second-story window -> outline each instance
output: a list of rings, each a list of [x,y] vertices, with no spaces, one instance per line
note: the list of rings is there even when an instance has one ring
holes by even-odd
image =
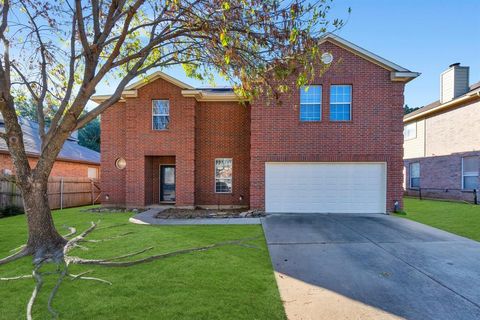
[[[308,87],[302,87],[300,90],[300,121],[310,122],[315,121],[321,121],[321,109],[322,87],[319,85],[312,85]]]
[[[414,122],[404,126],[404,139],[407,140],[415,139],[417,135],[417,124],[418,123]]]
[[[332,85],[330,89],[330,121],[350,121],[351,119],[352,90],[352,85]]]
[[[153,100],[152,103],[152,126],[153,130],[164,130],[168,129],[168,125],[170,120],[169,111],[169,100]]]

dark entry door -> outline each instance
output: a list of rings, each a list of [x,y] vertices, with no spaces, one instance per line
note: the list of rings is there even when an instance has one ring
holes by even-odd
[[[175,202],[175,166],[165,166],[161,165],[160,168],[160,201],[169,202]]]

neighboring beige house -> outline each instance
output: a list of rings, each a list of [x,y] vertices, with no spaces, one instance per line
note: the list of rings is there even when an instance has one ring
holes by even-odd
[[[404,117],[404,137],[405,189],[407,194],[418,195],[420,187],[422,196],[430,197],[474,201],[474,195],[473,190],[478,190],[480,185],[479,173],[480,169],[480,81],[469,86],[469,68],[456,63],[451,65],[440,77],[440,99],[409,114]]]

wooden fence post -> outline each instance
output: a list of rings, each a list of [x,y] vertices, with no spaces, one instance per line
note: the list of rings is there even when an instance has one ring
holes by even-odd
[[[94,183],[92,179],[91,181],[91,197],[92,205],[96,204],[95,203],[94,190]]]
[[[64,178],[62,177],[60,181],[60,208],[62,211],[63,207],[63,197],[64,189],[63,191],[64,187]]]

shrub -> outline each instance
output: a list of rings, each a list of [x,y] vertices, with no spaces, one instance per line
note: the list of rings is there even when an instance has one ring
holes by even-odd
[[[17,206],[9,205],[4,208],[0,209],[0,218],[24,214],[23,208]]]

